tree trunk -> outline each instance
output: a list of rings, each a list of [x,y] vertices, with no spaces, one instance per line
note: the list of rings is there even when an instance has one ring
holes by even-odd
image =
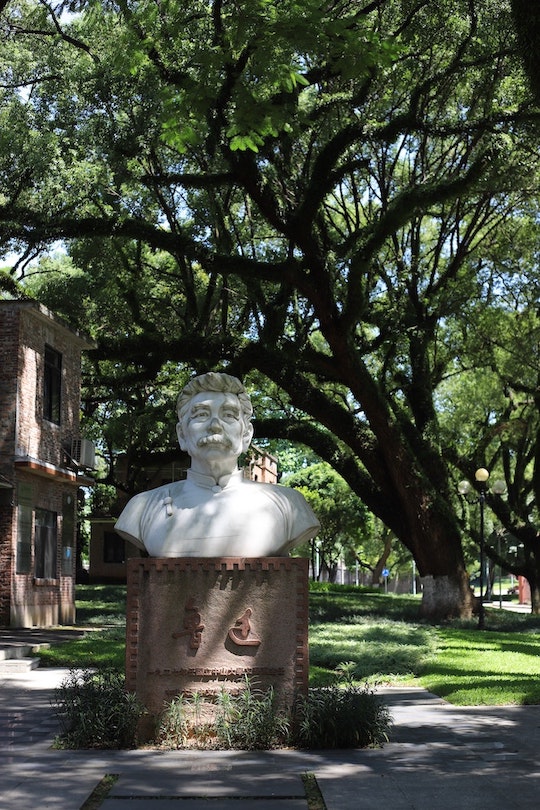
[[[329,583],[335,583],[337,578],[338,564],[333,562],[331,565],[325,565],[327,571]]]
[[[451,617],[470,618],[478,609],[475,598],[469,584],[467,575],[464,571],[461,577],[451,577],[446,575],[438,576],[427,575],[421,578],[423,592],[421,610],[422,615],[431,619],[446,619]]]
[[[539,536],[536,527],[531,525],[526,527],[521,535],[515,535],[523,542],[524,550],[525,564],[523,568],[523,574],[528,582],[531,600],[531,613],[540,615],[540,555],[538,552],[538,542]],[[521,573],[521,571],[515,571],[515,573]]]
[[[531,593],[531,612],[538,616],[540,615],[540,578],[538,570],[539,566],[536,558],[531,556],[531,563],[526,574],[526,578],[529,585],[529,589]]]
[[[518,49],[529,81],[530,87],[536,99],[536,104],[540,103],[540,54],[538,46],[540,42],[540,11],[537,4],[527,0],[511,0],[511,4],[516,32],[518,39]]]
[[[403,511],[407,516],[406,531],[402,531],[400,538],[404,544],[412,553],[417,565],[423,588],[421,611],[422,615],[435,621],[450,618],[468,619],[478,609],[465,566],[460,537],[451,515],[445,514],[446,506],[436,497],[432,502],[426,492],[423,501],[429,503],[429,508],[412,510],[411,503],[405,504]],[[417,503],[422,504],[422,500],[419,495]]]
[[[422,613],[435,619],[442,617],[468,618],[473,614],[474,601],[465,567],[459,522],[451,506],[448,472],[445,462],[423,439],[415,427],[395,420],[376,381],[342,335],[333,331],[333,325],[327,321],[323,333],[333,354],[337,376],[344,381],[362,408],[369,425],[369,432],[361,430],[354,417],[343,410],[332,397],[300,377],[296,364],[287,365],[282,357],[276,358],[270,353],[256,355],[257,368],[288,393],[292,405],[307,412],[333,435],[329,440],[325,432],[306,430],[305,423],[298,423],[302,430],[297,432],[290,424],[284,432],[282,424],[278,435],[307,443],[322,458],[332,464],[366,505],[414,556],[420,577],[434,578],[424,597]],[[349,450],[341,456],[335,441],[336,436]],[[368,475],[360,475],[356,459],[360,460]]]
[[[536,615],[540,615],[540,578],[531,576],[527,578],[529,583],[531,599],[531,613]]]
[[[385,527],[382,533],[382,539],[384,544],[383,551],[372,572],[372,585],[379,585],[382,577],[382,572],[386,565],[388,559],[392,550],[392,541],[393,537],[391,531]]]
[[[317,560],[316,547],[314,539],[310,539],[310,549],[311,565],[312,577],[313,581],[317,581],[319,578],[319,571],[316,570],[317,565]]]

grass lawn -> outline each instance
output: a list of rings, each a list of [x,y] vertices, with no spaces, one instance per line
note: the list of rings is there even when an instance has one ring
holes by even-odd
[[[439,638],[438,650],[434,659],[421,674],[419,680],[421,685],[452,703],[459,705],[540,704],[540,633],[486,631],[482,632],[447,628],[437,631]]]
[[[88,631],[82,639],[68,642],[39,652],[41,666],[84,668],[95,667],[123,670],[125,666],[125,627],[126,605],[126,586],[117,585],[78,585],[76,589],[76,616],[77,626]]]
[[[125,626],[126,602],[126,586],[120,585],[77,585],[76,590],[76,610],[77,622],[82,625],[107,626]]]
[[[388,595],[348,586],[315,587],[310,594],[310,681],[313,686],[334,684],[343,664],[359,683],[403,683],[421,685],[456,705],[540,704],[540,617],[486,608],[486,630],[478,631],[475,621],[433,625],[419,619],[420,597]],[[85,638],[40,652],[42,666],[124,668],[125,586],[77,586],[77,621],[79,626],[89,628]]]

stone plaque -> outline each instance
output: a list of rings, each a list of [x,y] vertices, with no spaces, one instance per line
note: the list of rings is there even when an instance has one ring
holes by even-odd
[[[126,676],[128,690],[135,692],[153,716],[159,714],[164,705],[180,694],[190,695],[197,693],[210,701],[224,689],[233,693],[242,689],[247,675],[258,689],[273,686],[280,705],[290,707],[296,694],[307,694],[308,683],[308,559],[286,557],[246,558],[154,558],[128,560],[128,580]]]

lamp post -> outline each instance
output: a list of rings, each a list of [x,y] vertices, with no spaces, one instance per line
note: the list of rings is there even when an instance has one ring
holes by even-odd
[[[479,503],[480,509],[480,596],[478,622],[478,629],[484,629],[485,625],[485,618],[483,597],[484,593],[484,512],[486,489],[486,484],[490,474],[488,470],[484,468],[478,468],[475,473],[475,479],[479,486],[479,493],[478,498],[471,500],[467,498],[470,503]],[[467,496],[471,489],[470,483],[466,480],[460,482],[458,486],[458,491],[460,495]]]

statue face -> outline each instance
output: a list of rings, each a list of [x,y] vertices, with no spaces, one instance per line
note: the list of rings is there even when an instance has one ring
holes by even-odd
[[[212,392],[200,392],[193,397],[181,422],[176,426],[181,449],[186,450],[192,459],[192,466],[200,466],[218,459],[231,459],[235,467],[237,458],[249,445],[252,434],[251,424],[246,431],[238,397],[232,393]]]

